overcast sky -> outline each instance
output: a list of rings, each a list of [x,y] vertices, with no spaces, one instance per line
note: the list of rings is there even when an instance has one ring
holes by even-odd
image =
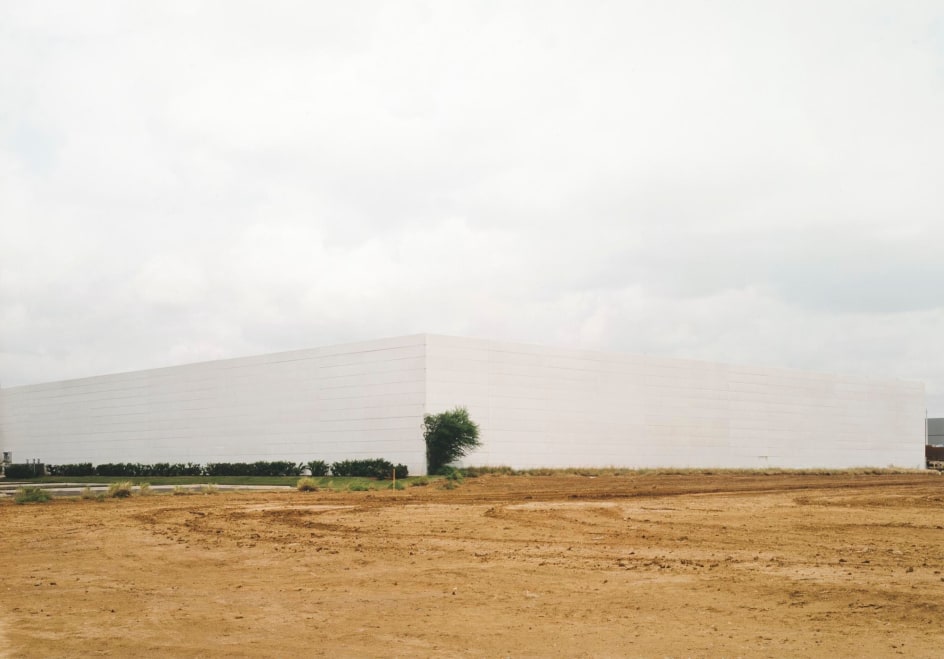
[[[930,415],[944,416],[944,1],[868,1],[425,2],[55,2],[0,0],[0,384],[6,386],[420,332],[430,332],[925,381]]]

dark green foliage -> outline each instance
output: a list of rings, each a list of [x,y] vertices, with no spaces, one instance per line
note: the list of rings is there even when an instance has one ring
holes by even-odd
[[[464,474],[462,470],[455,468],[451,466],[446,466],[440,469],[440,474],[446,477],[446,481],[451,481],[462,482],[464,479]]]
[[[385,459],[376,459],[348,460],[331,463],[331,475],[338,477],[365,477],[383,480],[392,478],[394,470],[396,471],[396,478],[400,479],[408,477],[408,470],[406,466],[401,464],[395,465]]]
[[[135,477],[140,475],[145,465],[134,463],[104,463],[97,466],[95,475],[101,476],[120,477]]]
[[[204,466],[194,463],[158,463],[152,464],[130,463],[109,463],[97,465],[94,474],[100,476],[137,478],[144,477],[209,476],[286,476],[297,475],[299,469],[295,463],[286,461],[259,461],[251,463],[211,463]]]
[[[90,463],[80,463],[78,464],[50,465],[47,469],[49,475],[54,476],[76,477],[93,475],[115,477],[159,477],[198,476],[203,475],[203,466],[193,463],[156,463],[152,464],[130,463],[104,463],[95,467]]]
[[[286,476],[297,475],[299,467],[293,463],[285,461],[276,461],[272,462],[261,461],[253,463],[214,463],[205,467],[197,463],[156,463],[152,464],[134,463],[105,463],[94,466],[90,463],[51,465],[46,468],[49,475],[67,477],[93,476],[135,478],[150,477],[207,476]],[[35,465],[28,465],[31,469]]]
[[[158,475],[151,473],[152,465],[147,465],[139,463],[104,463],[97,466],[95,471],[95,475],[113,477],[136,477]]]
[[[408,478],[408,467],[402,464],[395,465],[384,459],[348,460],[334,463],[330,470],[326,461],[316,460],[300,464],[287,461],[258,461],[250,463],[210,463],[204,466],[196,463],[105,463],[94,466],[90,463],[84,463],[43,466],[34,464],[7,465],[6,474],[9,479],[21,479],[43,476],[44,472],[57,477],[85,477],[92,476],[128,478],[194,476],[223,477],[274,477],[297,476],[305,466],[310,469],[313,477],[324,477],[329,475],[329,471],[336,476],[352,476],[382,479],[390,479],[395,469],[397,479]]]
[[[51,495],[43,489],[36,487],[24,487],[18,489],[13,497],[16,504],[39,503],[45,502],[51,500]]]
[[[5,467],[4,472],[7,479],[27,479],[44,476],[45,471],[45,466],[41,464],[35,464],[29,463],[27,464],[10,464]]]
[[[355,471],[360,472],[362,468],[354,463],[363,461],[344,460],[332,463],[331,468],[331,474],[338,477],[361,476],[361,473],[355,473]]]
[[[291,476],[298,475],[299,468],[295,463],[286,461],[259,461],[251,463],[210,463],[205,466],[205,476]]]
[[[203,475],[203,468],[200,464],[192,463],[156,463],[151,465],[140,465],[140,471],[139,476],[171,477],[178,476],[198,476]]]
[[[445,467],[480,445],[478,425],[470,419],[468,412],[464,407],[456,407],[455,409],[437,414],[424,416],[424,437],[426,444],[427,469],[430,474],[439,473]]]
[[[77,463],[73,464],[53,465],[46,466],[48,475],[53,476],[80,477],[95,475],[95,468],[92,463]]]
[[[208,476],[248,476],[253,475],[250,463],[208,463],[205,467],[205,474]]]

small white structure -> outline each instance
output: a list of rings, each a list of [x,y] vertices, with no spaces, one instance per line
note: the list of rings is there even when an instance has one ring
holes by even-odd
[[[336,460],[375,457],[406,464],[413,475],[426,471],[421,417],[462,404],[481,427],[483,446],[464,461],[471,465],[509,465],[516,468],[584,466],[670,467],[924,467],[925,391],[921,383],[578,350],[433,335],[413,336],[10,388],[0,390],[0,449],[54,464],[77,462],[227,462],[265,460]]]

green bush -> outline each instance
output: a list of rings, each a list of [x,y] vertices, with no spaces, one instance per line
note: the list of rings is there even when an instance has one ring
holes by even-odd
[[[306,462],[305,465],[311,472],[311,476],[316,477],[324,477],[329,475],[329,466],[325,461],[319,460]]]
[[[43,476],[45,472],[45,466],[42,464],[29,463],[27,464],[10,464],[5,467],[4,472],[7,479],[29,479]]]
[[[296,463],[285,461],[258,461],[251,463],[210,463],[206,465],[205,475],[210,476],[260,476],[273,477],[298,475],[299,467]]]
[[[136,477],[144,475],[142,473],[144,465],[133,463],[106,463],[97,465],[95,475],[111,477]]]
[[[203,475],[203,466],[193,463],[155,463],[150,465],[139,465],[139,471],[138,476],[159,477],[194,476],[198,476]]]
[[[332,463],[331,468],[331,475],[338,477],[363,477],[381,480],[391,479],[395,471],[396,478],[401,479],[408,477],[408,468],[401,464],[393,465],[389,460],[379,459],[346,460]]]
[[[424,416],[424,438],[426,445],[427,471],[432,474],[438,473],[446,466],[454,462],[480,445],[478,425],[472,421],[467,410],[462,407],[457,407],[452,410],[433,415],[428,414]]]
[[[351,483],[348,489],[351,491],[368,491],[372,488],[368,485],[363,483]]]
[[[106,477],[124,477],[128,478],[155,477],[196,476],[204,475],[204,470],[201,465],[194,463],[156,463],[152,464],[134,463],[103,463],[95,467],[94,475]]]
[[[450,466],[446,466],[441,468],[439,474],[445,476],[447,481],[463,482],[464,478],[463,472],[459,469]]]
[[[51,476],[78,477],[95,476],[95,468],[92,463],[76,463],[74,464],[52,465],[47,466],[47,473]]]
[[[48,492],[38,487],[22,487],[17,490],[14,496],[14,502],[17,504],[42,503],[50,500],[51,496]]]

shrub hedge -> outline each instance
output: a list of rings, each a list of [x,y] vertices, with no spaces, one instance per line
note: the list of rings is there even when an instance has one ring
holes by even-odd
[[[211,476],[294,476],[299,474],[299,466],[293,462],[283,461],[259,461],[251,463],[210,463],[206,465],[205,475]]]
[[[74,463],[76,464],[50,465],[47,468],[47,473],[52,476],[69,476],[74,477],[93,476],[97,473],[92,463]]]
[[[6,465],[4,472],[7,479],[26,479],[40,477],[45,474],[45,466],[41,464],[25,463],[23,464],[12,464]]]
[[[339,477],[367,477],[382,480],[391,478],[394,471],[396,471],[396,478],[400,479],[408,477],[408,470],[406,466],[401,464],[395,465],[385,459],[376,459],[348,460],[331,463],[331,475]]]
[[[402,464],[395,465],[386,459],[348,460],[336,462],[329,466],[325,461],[318,460],[300,464],[287,461],[258,461],[250,463],[211,463],[204,465],[193,463],[103,463],[96,466],[91,463],[77,463],[45,466],[41,464],[10,464],[5,468],[6,477],[12,479],[34,478],[46,474],[59,477],[83,477],[94,476],[130,478],[192,476],[261,476],[270,477],[299,475],[303,468],[310,468],[312,477],[324,477],[330,475],[341,477],[368,477],[382,480],[390,479],[394,469],[399,480],[408,477],[408,468]]]
[[[195,476],[204,475],[203,467],[199,464],[189,463],[157,463],[153,464],[131,463],[105,463],[98,465],[92,475],[118,477],[143,477],[166,476]]]

